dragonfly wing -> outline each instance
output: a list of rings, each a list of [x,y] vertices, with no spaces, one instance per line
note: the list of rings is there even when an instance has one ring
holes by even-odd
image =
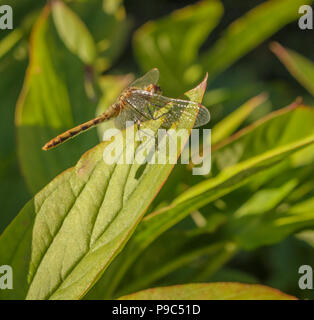
[[[142,97],[141,95],[131,93],[133,94],[126,98],[126,100],[133,111],[135,111],[135,109],[137,113],[142,115],[146,120],[146,121],[149,120],[154,119],[154,112],[157,108],[149,108],[152,106],[150,102]],[[143,92],[147,92],[145,91],[143,90]]]
[[[166,108],[162,113],[163,127],[170,128],[172,124],[176,122],[180,119],[189,127],[194,120],[194,128],[202,126],[208,123],[210,119],[209,111],[205,107],[198,103],[190,101],[178,99],[174,99],[166,97],[143,90],[137,90],[132,93],[129,99],[133,100],[128,102],[136,108],[139,108],[141,112],[147,115],[148,112],[143,109],[147,109],[151,111],[150,114],[153,113],[156,118],[156,112],[162,108]],[[195,113],[197,110],[197,116],[195,120],[195,114]]]
[[[128,103],[120,113],[115,119],[115,126],[119,129],[125,129],[126,127],[126,122],[128,121],[132,121],[136,124],[138,122],[143,122],[148,120],[151,118],[148,118],[131,105]]]
[[[159,70],[156,68],[154,68],[146,73],[145,75],[140,78],[139,78],[133,82],[130,86],[131,87],[140,88],[138,89],[143,89],[149,85],[151,84],[155,84],[156,85],[159,79]]]

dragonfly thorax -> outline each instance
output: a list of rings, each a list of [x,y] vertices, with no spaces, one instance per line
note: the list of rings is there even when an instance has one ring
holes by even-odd
[[[161,89],[158,85],[152,84],[148,85],[145,89],[145,90],[150,92],[154,94],[158,94],[160,95],[162,94],[162,90]]]
[[[117,111],[121,112],[124,108],[126,106],[128,97],[130,97],[131,96],[133,91],[135,91],[139,90],[138,88],[134,87],[129,87],[129,88],[125,90],[123,94],[121,94],[117,101],[117,103],[112,107]],[[161,88],[157,85],[153,84],[150,84],[144,88],[144,91],[151,92],[149,93],[161,95],[162,93],[162,92]]]

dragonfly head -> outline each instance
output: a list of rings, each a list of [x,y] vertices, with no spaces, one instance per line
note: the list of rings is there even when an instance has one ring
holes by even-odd
[[[162,92],[161,88],[157,85],[153,84],[151,84],[147,86],[145,90],[155,94],[161,94]]]

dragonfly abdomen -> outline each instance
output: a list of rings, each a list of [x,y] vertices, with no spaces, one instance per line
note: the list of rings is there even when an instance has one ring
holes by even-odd
[[[107,110],[102,114],[94,119],[91,120],[77,126],[59,135],[44,145],[42,149],[44,150],[48,150],[53,148],[66,141],[67,140],[76,136],[82,132],[87,130],[97,125],[102,122],[111,118],[115,116],[119,111],[116,105],[113,105]]]

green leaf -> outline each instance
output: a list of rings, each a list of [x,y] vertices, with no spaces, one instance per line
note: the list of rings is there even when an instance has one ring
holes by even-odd
[[[215,0],[204,0],[195,5],[191,5],[176,11],[162,19],[149,22],[136,31],[133,44],[136,60],[143,70],[148,70],[156,66],[160,70],[161,74],[160,84],[167,90],[168,94],[176,96],[200,79],[204,71],[197,65],[196,60],[199,48],[205,40],[211,31],[217,24],[222,14],[222,7],[219,1]]]
[[[314,96],[314,63],[301,55],[291,50],[289,50],[283,47],[278,43],[272,43],[271,49],[294,77],[299,81],[301,85],[305,88]]]
[[[305,228],[313,228],[313,205],[311,192],[313,188],[313,170],[314,150],[312,145],[287,158],[279,164],[265,171],[254,179],[246,188],[223,199],[226,204],[225,214],[229,216],[228,222],[225,228],[225,233],[235,241],[239,247],[247,250],[279,242],[291,234]],[[215,174],[237,163],[257,155],[266,149],[285,144],[310,135],[314,134],[314,112],[312,108],[301,106],[295,109],[290,108],[275,112],[268,117],[268,121],[260,120],[258,126],[254,125],[240,132],[220,146],[213,154],[213,170]]]
[[[305,242],[311,246],[312,247],[314,247],[314,231],[312,230],[306,230],[308,231],[303,231],[297,234],[296,237],[296,238],[301,240]]]
[[[264,187],[264,188],[256,192],[244,203],[235,211],[234,216],[237,218],[239,218],[250,215],[256,215],[264,213],[274,208],[295,188],[297,184],[297,179],[291,180],[286,183],[283,183],[280,187],[268,188]]]
[[[146,234],[145,241],[148,241],[148,236],[150,228],[154,228],[154,237],[157,235],[157,227],[159,232],[167,229],[185,216],[190,212],[197,209],[244,184],[252,176],[258,172],[272,166],[298,150],[313,143],[313,134],[312,136],[284,146],[272,149],[260,155],[247,160],[226,169],[214,178],[210,179],[192,187],[176,199],[173,202],[169,207],[164,208],[158,212],[149,216],[143,221],[143,225],[138,231]],[[145,228],[144,223],[147,225]]]
[[[4,242],[9,238],[14,238],[13,231],[21,229],[17,224],[26,217],[35,217],[28,225],[34,225],[31,234],[22,241],[24,245],[31,243],[32,247],[30,266],[28,274],[29,287],[27,295],[27,299],[77,299],[83,297],[101,275],[115,257],[121,250],[135,229],[152,200],[156,195],[173,168],[173,164],[148,164],[144,166],[137,164],[118,164],[108,165],[103,159],[104,150],[108,142],[99,145],[84,155],[74,168],[69,169],[57,177],[40,192],[34,198],[24,209],[16,220],[0,238],[0,252],[1,262],[6,265],[4,257],[9,257],[16,274],[25,275],[24,265],[19,266],[20,261],[28,256],[25,251],[15,251],[11,249],[20,245],[19,238],[11,241],[8,249]],[[201,102],[206,86],[206,78],[200,85],[186,94],[191,100]],[[178,129],[187,125],[185,119],[178,123]],[[29,230],[26,225],[24,235]],[[189,135],[184,136],[185,142]]]
[[[244,191],[247,195],[247,199],[242,198],[244,204],[227,206],[226,212],[229,216],[228,223],[224,226],[226,234],[232,237],[239,247],[246,250],[251,250],[264,245],[268,245],[280,242],[288,236],[303,229],[309,229],[313,228],[314,218],[313,212],[314,208],[313,193],[313,164],[298,168],[289,168],[285,170],[278,171],[277,175],[272,175],[270,180],[261,187],[257,191],[248,189]],[[233,202],[236,203],[240,196],[235,194]],[[305,192],[310,185],[312,187],[310,192]],[[223,199],[230,203],[232,199]]]
[[[69,50],[80,57],[81,60],[86,64],[92,65],[96,59],[97,53],[96,46],[93,38],[86,26],[76,14],[62,2],[58,0],[54,0],[52,3],[52,11],[54,22],[60,36]]]
[[[243,205],[236,204],[236,199],[239,199],[239,194],[233,195],[233,201],[235,205],[229,205],[225,211],[229,217],[228,222],[223,228],[225,234],[232,238],[240,248],[247,250],[251,250],[261,246],[268,245],[280,242],[288,236],[303,229],[309,229],[313,228],[314,218],[313,211],[314,205],[312,192],[296,200],[296,191],[307,187],[307,181],[313,181],[313,165],[283,171],[279,171],[277,176],[272,176],[272,179],[257,191],[247,189],[242,191],[249,195],[247,200],[242,197]],[[223,199],[228,203],[232,202],[232,194],[228,199]]]
[[[211,140],[212,146],[224,139],[231,135],[242,123],[256,107],[264,103],[267,98],[267,94],[261,94],[251,99],[241,106],[235,111],[233,112],[213,127]]]
[[[296,102],[287,107],[270,114],[213,147],[212,168],[212,174],[216,174],[235,164],[246,160],[261,154],[267,150],[282,146],[314,134],[314,113],[312,108],[300,105]],[[282,171],[286,168],[292,168],[311,163],[313,162],[314,152],[313,146],[310,146],[288,158],[278,167],[274,167],[254,181],[256,186],[271,179],[272,175]]]
[[[236,283],[203,283],[201,284],[189,284],[166,287],[155,288],[142,291],[125,296],[120,298],[120,300],[296,300],[296,298],[292,296],[283,293],[278,290],[268,287],[260,285],[252,285]]]
[[[7,53],[20,41],[23,36],[23,32],[19,29],[14,29],[10,34],[0,41],[0,59]]]
[[[118,259],[115,267],[111,267],[97,286],[108,299],[114,296],[117,287],[127,271],[138,258],[143,251],[159,236],[184,218],[190,213],[214,201],[263,175],[267,169],[271,170],[283,161],[289,161],[294,162],[298,153],[305,151],[314,141],[313,111],[309,108],[300,108],[294,111],[293,106],[274,113],[243,131],[241,135],[237,134],[231,139],[230,148],[236,152],[235,145],[241,152],[235,153],[234,158],[230,159],[230,152],[224,152],[224,148],[215,151],[213,157],[219,165],[214,177],[193,186],[179,196],[169,205],[145,217],[134,235]],[[301,122],[302,126],[296,135],[296,128]],[[220,162],[215,158],[220,151],[219,158],[225,161]],[[225,141],[225,150],[228,150],[228,145]]]
[[[16,118],[18,150],[22,171],[31,192],[35,193],[58,174],[70,166],[74,165],[84,151],[97,143],[96,131],[91,131],[51,152],[45,152],[40,149],[45,143],[59,134],[85,121],[94,117],[96,106],[94,102],[89,100],[84,89],[84,83],[85,75],[83,65],[79,59],[68,52],[58,37],[53,27],[49,6],[47,6],[33,29],[30,52],[30,61],[23,88],[18,101],[16,112]]]
[[[314,227],[314,216],[313,212],[314,208],[314,197],[303,202],[301,202],[292,207],[283,209],[284,207],[279,206],[277,210],[266,211],[263,215],[252,216],[244,216],[237,219],[233,219],[230,222],[230,229],[231,229],[235,239],[240,246],[245,249],[251,250],[261,246],[273,244],[281,241],[289,235],[293,233],[306,228],[308,229]]]
[[[132,20],[127,17],[125,9],[122,1],[113,0],[115,1],[88,0],[90,1],[73,1],[69,3],[70,8],[77,14],[79,15],[86,25],[93,36],[94,42],[95,40],[98,55],[94,65],[96,70],[100,73],[104,72],[114,63],[125,48],[129,40],[129,34],[132,28]]]
[[[305,4],[309,4],[313,2],[312,0],[273,0],[264,2],[250,11],[245,15],[234,22],[228,27],[224,34],[213,46],[209,51],[202,54],[201,60],[204,70],[208,71],[210,79],[222,72],[237,60],[261,43],[284,26],[299,17],[298,11],[300,6]]]

